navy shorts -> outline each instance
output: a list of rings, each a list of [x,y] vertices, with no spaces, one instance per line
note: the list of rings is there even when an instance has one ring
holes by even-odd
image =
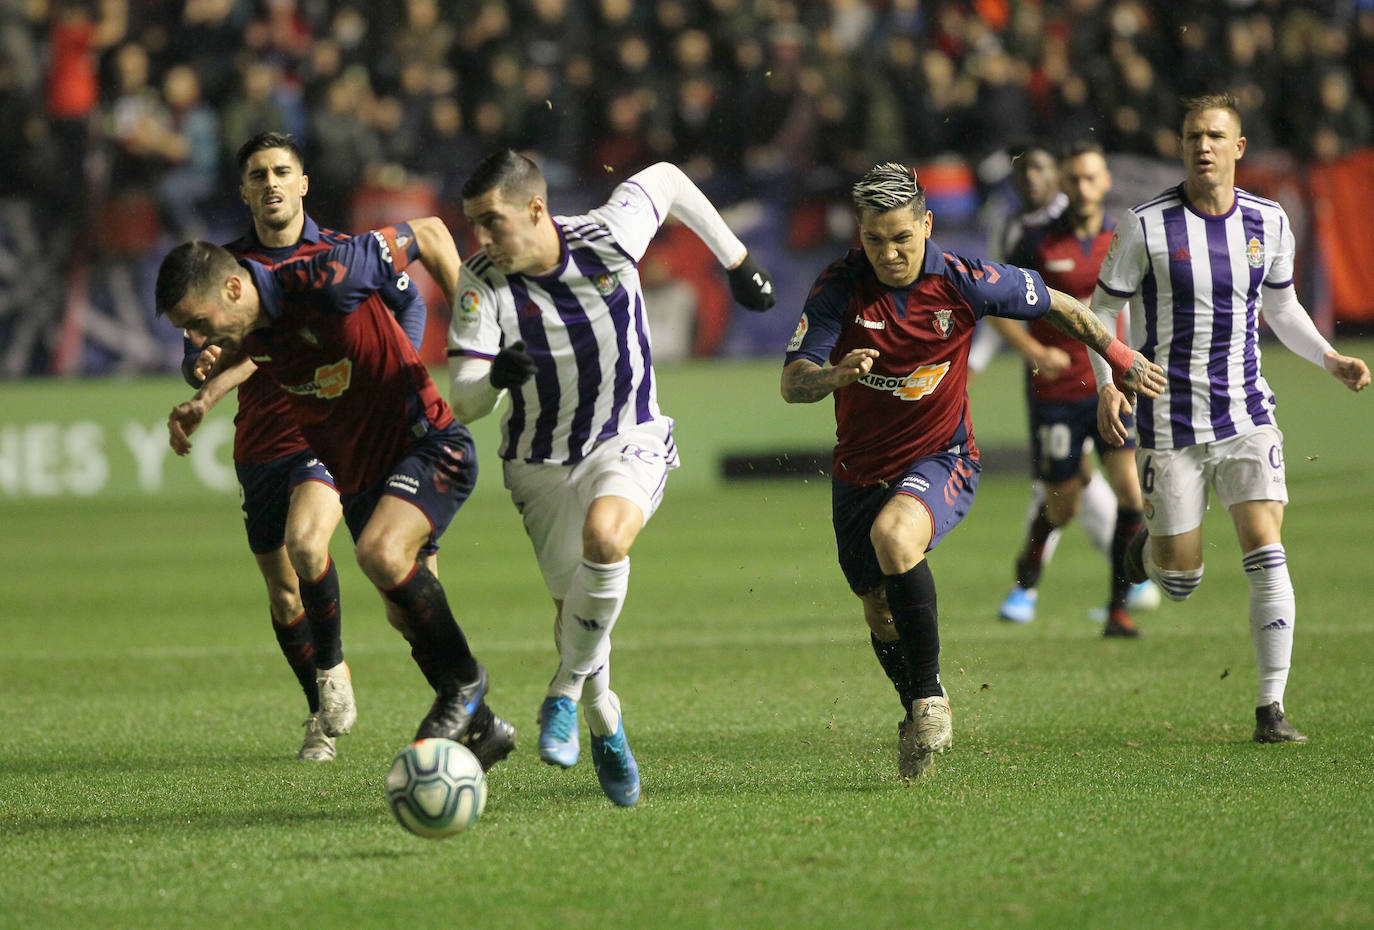
[[[943,452],[917,459],[899,480],[886,485],[859,486],[832,479],[832,514],[840,566],[852,591],[861,596],[873,591],[883,582],[883,574],[870,538],[871,527],[879,512],[895,494],[906,494],[919,500],[929,512],[932,520],[932,538],[926,551],[932,550],[968,513],[972,505],[981,473],[981,464],[977,457],[964,453]]]
[[[1134,415],[1123,415],[1122,420],[1130,435],[1123,446],[1115,446],[1103,440],[1097,425],[1098,402],[1095,397],[1079,401],[1065,402],[1050,402],[1031,400],[1029,404],[1029,419],[1032,450],[1032,472],[1034,477],[1052,483],[1059,483],[1080,475],[1086,439],[1091,440],[1098,451],[1120,448],[1135,449]]]
[[[446,429],[433,429],[409,451],[406,457],[395,464],[387,476],[360,492],[343,495],[342,500],[345,521],[355,542],[370,519],[381,497],[388,494],[411,502],[423,512],[431,524],[431,534],[420,550],[421,557],[438,552],[438,540],[475,487],[478,466],[473,439],[466,427],[456,422]]]
[[[306,449],[262,464],[235,462],[235,469],[241,492],[241,502],[250,549],[256,554],[266,554],[284,546],[285,530],[292,492],[295,487],[307,481],[318,481],[334,489],[335,485],[332,475],[310,450]]]

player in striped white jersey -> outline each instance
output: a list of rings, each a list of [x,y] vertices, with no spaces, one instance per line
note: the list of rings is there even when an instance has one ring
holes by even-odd
[[[1170,599],[1185,600],[1200,584],[1203,573],[1201,526],[1210,487],[1232,516],[1250,589],[1250,621],[1259,677],[1255,741],[1302,742],[1307,739],[1285,719],[1283,699],[1290,667],[1296,604],[1280,532],[1287,497],[1280,432],[1274,416],[1275,399],[1260,370],[1259,311],[1286,348],[1322,367],[1355,392],[1370,384],[1366,362],[1337,353],[1317,330],[1295,296],[1293,285],[1294,236],[1282,207],[1234,187],[1236,163],[1247,147],[1234,97],[1222,93],[1184,101],[1182,153],[1187,175],[1183,184],[1129,211],[1101,267],[1092,306],[1109,326],[1129,302],[1131,344],[1166,370],[1169,386],[1158,398],[1139,402],[1137,466],[1145,499],[1146,527],[1131,546],[1133,580],[1151,576]],[[1110,371],[1092,359],[1099,388],[1099,426],[1104,438],[1120,443],[1127,437],[1120,416],[1131,409],[1130,400],[1113,384]]]
[[[533,544],[543,577],[556,606],[555,641],[561,660],[539,711],[541,759],[568,769],[579,759],[577,704],[586,709],[594,767],[605,794],[622,807],[638,802],[640,787],[638,768],[627,743],[618,699],[609,687],[610,634],[627,593],[630,547],[659,504],[669,472],[679,464],[670,418],[659,409],[651,358],[648,318],[637,263],[670,212],[697,233],[726,269],[734,298],[749,310],[764,311],[773,304],[772,282],[701,191],[675,166],[660,162],[618,185],[604,205],[580,216],[552,216],[547,205],[547,184],[533,161],[508,150],[488,157],[463,186],[463,208],[482,248],[463,265],[449,337],[451,399],[464,423],[490,413],[508,390],[512,401],[502,423],[503,476]]]

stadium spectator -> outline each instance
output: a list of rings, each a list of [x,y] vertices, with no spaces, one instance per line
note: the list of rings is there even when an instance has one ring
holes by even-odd
[[[477,463],[471,435],[454,417],[379,293],[414,261],[421,261],[450,300],[454,296],[460,262],[452,237],[440,219],[429,217],[371,231],[296,261],[270,268],[205,242],[186,242],[169,253],[158,270],[156,311],[192,337],[222,348],[221,367],[249,356],[284,388],[301,433],[334,477],[362,573],[398,608],[399,629],[412,647],[412,656],[437,696],[414,737],[463,740],[487,768],[515,748],[515,731],[487,707],[488,674],[472,652],[423,553],[437,542],[475,485]],[[177,424],[185,432],[199,420],[189,411]]]
[[[1303,742],[1307,739],[1287,721],[1283,700],[1290,667],[1296,608],[1281,532],[1286,493],[1281,433],[1276,424],[1274,395],[1259,370],[1257,307],[1285,346],[1359,392],[1371,379],[1364,360],[1338,354],[1315,328],[1293,291],[1294,242],[1291,225],[1281,206],[1235,188],[1235,168],[1247,147],[1234,97],[1208,94],[1184,102],[1182,154],[1186,172],[1185,182],[1130,210],[1101,268],[1092,306],[1110,328],[1129,301],[1131,342],[1168,367],[1168,384],[1158,397],[1139,400],[1137,461],[1145,500],[1145,526],[1127,551],[1132,582],[1152,578],[1170,599],[1183,601],[1199,587],[1203,576],[1202,522],[1210,488],[1232,517],[1250,590],[1250,624],[1259,677],[1254,740],[1261,742]],[[1116,445],[1128,439],[1123,417],[1131,411],[1129,391],[1122,393],[1105,365],[1092,361],[1099,389],[1099,431]]]
[[[832,472],[833,517],[840,565],[852,592],[861,599],[876,657],[896,689],[906,715],[899,724],[898,774],[905,778],[919,777],[952,743],[951,708],[940,678],[936,584],[925,555],[969,512],[981,471],[966,394],[968,349],[977,320],[987,314],[1024,319],[1043,318],[1111,359],[1110,366],[1131,388],[1154,394],[1163,383],[1161,370],[1124,346],[1076,299],[1047,287],[1035,272],[948,254],[929,239],[934,221],[913,168],[890,162],[873,168],[852,188],[862,246],[825,268],[813,287],[787,351],[780,389],[787,403],[814,403],[834,393],[837,441]]]
[[[358,715],[350,675],[342,650],[339,580],[328,546],[342,513],[333,477],[311,450],[293,420],[289,404],[279,385],[247,358],[206,378],[195,369],[203,353],[188,340],[183,372],[197,392],[191,400],[175,407],[169,417],[169,444],[181,456],[190,452],[189,430],[229,392],[238,389],[233,455],[248,541],[268,590],[270,616],[278,644],[304,691],[309,709],[299,759],[330,762],[336,755],[335,738],[349,732]],[[291,136],[266,131],[244,141],[237,153],[239,192],[253,219],[248,234],[226,246],[235,257],[251,259],[270,267],[311,255],[347,240],[345,235],[320,227],[305,213],[303,202],[309,183],[299,147]],[[399,276],[379,290],[383,300],[396,317],[412,346],[419,350],[426,321],[426,307],[418,289]],[[391,622],[399,629],[404,619],[399,608],[384,599]],[[427,568],[437,575],[435,552],[422,549]],[[220,350],[210,348],[204,361],[212,364]]]
[[[461,268],[449,337],[451,396],[457,416],[465,423],[489,414],[509,391],[512,404],[501,425],[504,480],[521,515],[554,605],[558,667],[539,710],[539,757],[567,769],[580,757],[578,703],[586,710],[593,764],[603,792],[617,805],[632,806],[640,799],[639,769],[627,740],[617,695],[609,687],[610,636],[628,591],[630,548],[659,505],[669,472],[679,465],[670,419],[659,411],[638,261],[668,215],[676,215],[704,240],[727,271],[733,294],[747,309],[763,311],[773,304],[772,281],[697,188],[675,165],[657,163],[617,186],[606,204],[584,216],[556,217],[549,212],[547,183],[533,161],[508,149],[485,158],[463,187],[463,208],[482,248]]]
[[[168,115],[168,131],[160,149],[168,165],[158,184],[158,196],[163,215],[168,218],[170,231],[179,237],[195,237],[205,234],[205,209],[211,195],[219,186],[220,150],[220,124],[216,115],[201,99],[199,79],[189,65],[178,65],[167,70],[163,79],[163,99]]]

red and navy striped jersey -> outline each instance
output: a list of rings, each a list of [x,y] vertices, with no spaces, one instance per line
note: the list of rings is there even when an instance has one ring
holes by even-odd
[[[1069,215],[1063,214],[1046,225],[1032,230],[1009,259],[1014,263],[1038,271],[1047,286],[1068,294],[1086,303],[1090,300],[1097,281],[1098,271],[1111,243],[1116,224],[1110,217],[1105,218],[1102,230],[1096,236],[1081,240],[1075,233]],[[1097,387],[1086,345],[1043,320],[1030,321],[1028,328],[1030,333],[1039,343],[1064,350],[1071,358],[1070,367],[1054,378],[1027,371],[1030,394],[1039,400],[1061,402],[1097,398]]]
[[[985,314],[1032,320],[1049,309],[1049,295],[1039,275],[1016,266],[970,259],[943,252],[933,240],[927,240],[922,271],[906,288],[891,288],[878,280],[862,250],[853,250],[827,268],[813,286],[786,356],[786,364],[803,357],[819,364],[836,363],[854,348],[875,348],[880,354],[865,377],[834,392],[837,443],[834,452],[833,477],[853,484],[870,485],[894,481],[922,456],[953,449],[977,455],[966,388],[968,350],[976,322]]]
[[[295,420],[313,451],[331,472],[341,493],[355,493],[384,478],[390,469],[430,428],[444,428],[453,422],[452,412],[434,385],[414,346],[382,299],[380,291],[420,255],[409,225],[400,224],[357,236],[305,258],[271,267],[243,259],[271,325],[248,334],[243,347],[251,359],[283,388]]]

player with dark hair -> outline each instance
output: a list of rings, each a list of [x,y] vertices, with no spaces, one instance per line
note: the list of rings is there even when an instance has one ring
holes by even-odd
[[[350,671],[342,654],[339,579],[327,547],[342,514],[332,476],[311,450],[292,419],[287,399],[272,379],[246,358],[205,380],[204,375],[219,357],[219,347],[200,348],[188,339],[182,372],[198,392],[169,416],[170,443],[178,455],[188,453],[191,443],[179,425],[186,416],[202,417],[237,386],[234,457],[249,545],[267,586],[272,623],[281,649],[303,688],[310,710],[299,758],[325,762],[335,757],[335,737],[349,732],[357,716]],[[271,266],[305,257],[345,241],[349,236],[318,226],[302,208],[309,185],[299,146],[290,134],[263,132],[247,140],[237,152],[241,197],[253,217],[248,234],[226,246],[232,254]],[[412,344],[419,348],[428,315],[423,299],[404,271],[379,291]]]
[[[473,488],[477,466],[470,434],[453,416],[380,293],[418,258],[451,300],[461,264],[449,230],[432,216],[366,233],[299,260],[270,268],[205,242],[184,243],[163,259],[156,285],[157,311],[190,334],[224,350],[226,364],[245,354],[281,386],[303,436],[333,475],[362,572],[397,609],[391,619],[411,645],[413,658],[437,694],[433,706],[418,728],[416,739],[438,737],[464,741],[487,768],[514,748],[515,731],[486,707],[487,673],[477,661],[450,610],[444,590],[421,556],[426,547],[433,547]],[[199,421],[193,411],[178,419],[186,433]]]
[[[1129,304],[1130,340],[1145,356],[1165,363],[1169,378],[1159,397],[1140,401],[1136,417],[1139,440],[1136,460],[1145,502],[1145,526],[1127,550],[1132,581],[1151,577],[1169,599],[1184,601],[1200,585],[1203,574],[1202,524],[1210,489],[1231,515],[1249,588],[1249,620],[1258,669],[1255,741],[1268,743],[1307,741],[1286,718],[1283,700],[1290,668],[1296,605],[1280,531],[1287,497],[1282,441],[1275,417],[1275,397],[1260,371],[1259,312],[1287,348],[1327,371],[1353,391],[1362,391],[1371,380],[1365,361],[1337,353],[1317,329],[1295,295],[1293,280],[1295,239],[1283,207],[1235,187],[1235,165],[1247,150],[1236,99],[1227,93],[1184,100],[1181,147],[1187,177],[1180,184],[1131,209],[1119,227],[1101,269],[1091,305],[1109,327]],[[1132,403],[1097,362],[1093,363],[1099,389],[1098,427],[1105,438],[1118,445],[1128,438],[1124,419]]]
[[[579,758],[578,705],[586,709],[593,763],[603,790],[616,805],[632,806],[640,797],[640,773],[626,737],[619,699],[609,686],[610,633],[619,616],[628,588],[631,546],[660,503],[669,471],[679,466],[671,420],[658,409],[644,296],[636,264],[670,212],[697,233],[726,268],[733,295],[747,309],[763,311],[773,304],[772,283],[700,190],[675,166],[661,162],[617,185],[606,204],[581,216],[552,216],[545,181],[534,162],[509,150],[484,160],[462,188],[463,208],[483,248],[464,263],[449,336],[452,402],[465,423],[491,412],[506,391],[511,397],[500,448],[506,485],[520,511],[556,610],[555,641],[561,660],[540,709],[539,757],[548,763],[571,768]]]
[[[788,403],[811,403],[833,394],[837,429],[832,476],[833,516],[840,564],[851,590],[861,599],[877,659],[895,687],[906,715],[899,725],[898,773],[905,778],[919,777],[952,743],[951,709],[940,679],[936,585],[925,555],[969,513],[981,471],[966,392],[968,351],[974,328],[983,315],[1046,320],[1105,355],[1127,388],[1151,393],[1164,383],[1162,372],[1118,341],[1081,302],[1047,286],[1036,272],[1013,266],[971,259],[944,252],[929,239],[934,221],[915,171],[899,163],[875,165],[852,189],[862,246],[828,266],[813,286],[788,349],[781,381],[782,396]]]
[[[1110,581],[1103,633],[1110,637],[1132,637],[1140,635],[1126,609],[1131,584],[1125,578],[1124,559],[1126,544],[1141,526],[1141,495],[1133,464],[1134,439],[1121,448],[1105,443],[1098,432],[1096,386],[1086,347],[1042,319],[1025,324],[995,316],[988,320],[1027,361],[1026,383],[1034,474],[1045,490],[1015,565],[1016,580],[1000,611],[1003,619],[1028,623],[1034,616],[1036,592],[1049,536],[1075,518],[1082,495],[1085,439],[1096,449],[1114,491],[1115,517],[1109,550]],[[1059,166],[1068,206],[1056,219],[1033,229],[1010,255],[1011,263],[1039,271],[1046,284],[1082,300],[1089,299],[1116,225],[1104,208],[1111,181],[1104,153],[1094,142],[1072,145]]]

